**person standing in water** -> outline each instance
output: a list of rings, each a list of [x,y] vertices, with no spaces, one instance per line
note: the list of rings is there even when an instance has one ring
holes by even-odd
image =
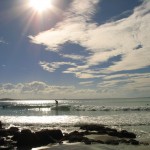
[[[56,115],[55,113],[56,117],[58,114],[58,100],[55,100],[55,104],[56,108],[55,111]]]
[[[55,100],[56,107],[58,107],[58,100]]]

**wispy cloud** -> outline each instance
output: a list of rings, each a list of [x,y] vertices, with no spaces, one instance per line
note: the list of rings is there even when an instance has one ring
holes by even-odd
[[[140,93],[144,93],[143,94],[142,96],[149,95],[148,93],[150,93],[147,91],[150,91],[150,73],[136,73],[132,74],[120,74],[105,76],[98,85],[97,88],[102,92],[111,92],[109,93],[115,92],[113,93],[117,92],[124,93],[124,95],[126,95],[130,93],[134,94],[134,96],[139,96]]]
[[[93,85],[93,81],[87,81],[85,82],[81,82],[78,84],[85,86],[89,86]]]
[[[59,66],[67,65],[76,66],[76,64],[75,63],[67,62],[53,62],[51,63],[43,61],[40,61],[39,64],[43,69],[49,72],[53,72],[57,69],[61,67]]]
[[[86,58],[84,56],[71,54],[60,54],[61,56],[65,58],[69,58],[75,60],[82,60],[82,61]]]
[[[106,76],[101,74],[100,75],[100,70],[98,69],[89,69],[89,66],[88,65],[84,65],[82,66],[78,66],[70,68],[66,69],[68,70],[63,71],[63,73],[69,73],[73,74],[78,78],[83,79],[96,78],[100,78]]]
[[[0,39],[0,43],[4,44],[8,44],[1,36]]]
[[[0,66],[5,67],[7,66],[3,64],[3,65]]]

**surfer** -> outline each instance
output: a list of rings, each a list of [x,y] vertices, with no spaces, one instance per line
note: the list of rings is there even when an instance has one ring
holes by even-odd
[[[55,106],[56,117],[58,114],[58,100],[55,100],[55,102],[56,108]]]
[[[58,107],[58,100],[55,100],[56,107]]]

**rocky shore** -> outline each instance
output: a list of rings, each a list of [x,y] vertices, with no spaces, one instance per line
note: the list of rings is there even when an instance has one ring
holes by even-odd
[[[78,131],[73,131],[69,133],[64,133],[59,129],[42,129],[38,131],[32,131],[29,129],[23,129],[19,130],[19,128],[14,126],[8,128],[4,128],[1,121],[0,122],[0,150],[29,150],[36,147],[44,146],[50,144],[56,144],[61,144],[65,141],[70,143],[81,142],[90,145],[96,143],[103,144],[120,145],[118,144],[135,145],[145,145],[145,146],[149,145],[149,143],[143,142],[136,140],[136,134],[132,132],[129,132],[125,130],[118,131],[115,129],[113,129],[103,125],[97,125],[93,124],[89,125],[82,125],[80,126]]]

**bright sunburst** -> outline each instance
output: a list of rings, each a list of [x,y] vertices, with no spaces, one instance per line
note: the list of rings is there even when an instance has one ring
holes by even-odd
[[[50,8],[51,6],[51,0],[30,0],[29,2],[31,7],[33,7],[36,11],[41,12],[42,12]]]

